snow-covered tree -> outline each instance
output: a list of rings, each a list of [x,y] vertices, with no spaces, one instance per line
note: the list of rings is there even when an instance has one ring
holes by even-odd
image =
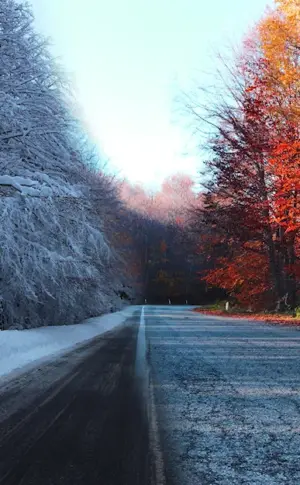
[[[118,260],[118,254],[111,250],[105,232],[105,214],[117,209],[111,186],[100,175],[98,179],[84,163],[86,154],[82,148],[78,135],[79,125],[73,116],[64,79],[48,52],[47,43],[34,32],[32,12],[28,4],[13,0],[1,0],[0,7],[0,280],[1,320],[6,327],[29,327],[41,325],[74,323],[93,315],[97,315],[121,304],[118,293],[123,283],[113,263]]]
[[[0,7],[0,58],[1,62],[0,77],[0,132],[1,150],[0,167],[5,167],[6,173],[21,175],[24,170],[40,170],[59,175],[65,172],[66,164],[70,165],[75,162],[71,158],[71,146],[72,142],[71,131],[73,121],[66,100],[65,80],[52,60],[47,48],[45,40],[35,33],[33,27],[33,18],[31,10],[27,3],[20,3],[13,0],[1,0]]]

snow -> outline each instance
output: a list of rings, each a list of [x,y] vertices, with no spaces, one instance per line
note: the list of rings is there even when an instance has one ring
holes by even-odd
[[[45,187],[43,186],[40,191],[40,196],[43,197],[50,197],[52,195],[52,191],[50,187]]]
[[[22,188],[20,184],[17,182],[16,177],[12,177],[8,175],[4,175],[0,176],[0,185],[6,185],[14,187],[17,190],[21,192],[22,192]]]
[[[0,185],[5,185],[13,187],[24,195],[28,195],[38,197],[42,195],[45,196],[45,187],[43,185],[40,190],[39,188],[33,188],[38,186],[39,182],[31,179],[18,176],[1,175],[0,178]],[[52,191],[47,187],[46,188],[47,189],[46,194],[47,196],[52,195]]]
[[[76,345],[94,338],[124,323],[137,310],[137,306],[129,306],[121,311],[86,320],[80,324],[74,325],[53,326],[24,330],[7,330],[0,332],[0,376],[3,376],[17,369],[21,369],[29,364],[37,364],[46,359],[48,359],[71,349]]]
[[[24,195],[35,197],[67,196],[77,198],[81,196],[81,193],[69,184],[62,180],[58,180],[52,179],[45,174],[40,174],[38,171],[31,174],[40,180],[40,181],[19,176],[1,175],[0,178],[0,185],[11,186]]]
[[[27,174],[22,177],[11,177],[7,174],[0,177],[0,185],[20,182],[27,183],[16,196],[0,197],[0,229],[1,268],[0,295],[3,300],[3,311],[0,317],[0,324],[6,329],[36,328],[40,326],[78,323],[91,315],[100,315],[109,311],[112,304],[114,310],[122,309],[123,303],[117,294],[121,283],[120,269],[112,265],[113,253],[102,229],[102,219],[91,207],[90,202],[87,198],[77,199],[68,196],[72,191],[79,194],[78,189],[59,178],[51,178],[34,171],[30,178]],[[22,195],[36,190],[51,197],[29,197]],[[51,181],[51,187],[43,186],[45,180]]]
[[[39,197],[40,195],[40,190],[32,188],[32,187],[23,186],[23,188],[21,185],[21,189],[22,195],[28,195],[34,197]]]
[[[14,176],[16,177],[9,177],[19,184],[22,185],[29,187],[33,186],[38,185],[38,182],[30,179],[28,178],[23,177],[19,176]]]

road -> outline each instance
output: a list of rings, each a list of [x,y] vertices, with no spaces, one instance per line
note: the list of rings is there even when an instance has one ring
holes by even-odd
[[[148,307],[145,312],[146,332],[158,421],[168,473],[176,484],[205,485],[300,485],[300,330],[253,322],[225,319],[194,314],[183,307]]]
[[[227,320],[196,314],[188,307],[146,306],[123,325],[80,347],[52,362],[27,372],[0,388],[0,485],[75,485],[80,484],[119,485],[300,485],[300,330],[244,321]]]
[[[65,358],[59,358],[55,365],[51,364],[29,372],[2,389],[0,419],[0,484],[69,485],[83,484],[130,485],[150,483],[151,477],[150,465],[148,461],[148,434],[144,411],[139,400],[134,377],[134,371],[137,333],[139,326],[139,311],[137,316],[127,320],[125,325],[94,340],[93,345],[89,344],[68,354]]]

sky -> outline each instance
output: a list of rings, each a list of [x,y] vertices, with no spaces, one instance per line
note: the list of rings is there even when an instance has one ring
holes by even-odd
[[[189,152],[190,133],[177,114],[178,106],[175,101],[181,91],[197,73],[201,83],[201,71],[213,69],[213,54],[230,42],[238,43],[242,37],[266,9],[269,0],[85,0],[31,0],[33,7],[38,31],[51,38],[51,49],[71,78],[84,121],[94,141],[110,161],[116,172],[134,182],[141,182],[150,187],[158,186],[163,179],[173,173],[185,172],[195,176],[202,162],[194,151]]]

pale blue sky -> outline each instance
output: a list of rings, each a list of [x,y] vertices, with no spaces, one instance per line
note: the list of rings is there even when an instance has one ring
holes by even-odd
[[[133,181],[141,181],[149,185],[160,183],[165,176],[178,171],[184,171],[195,175],[200,162],[195,156],[182,156],[189,138],[183,127],[173,123],[174,99],[180,88],[197,70],[210,69],[212,62],[212,53],[230,41],[236,42],[261,15],[270,1],[266,0],[102,0],[32,0],[38,30],[52,38],[54,54],[59,56],[66,69],[73,77],[79,102],[86,124],[100,148],[111,160],[114,166]]]

